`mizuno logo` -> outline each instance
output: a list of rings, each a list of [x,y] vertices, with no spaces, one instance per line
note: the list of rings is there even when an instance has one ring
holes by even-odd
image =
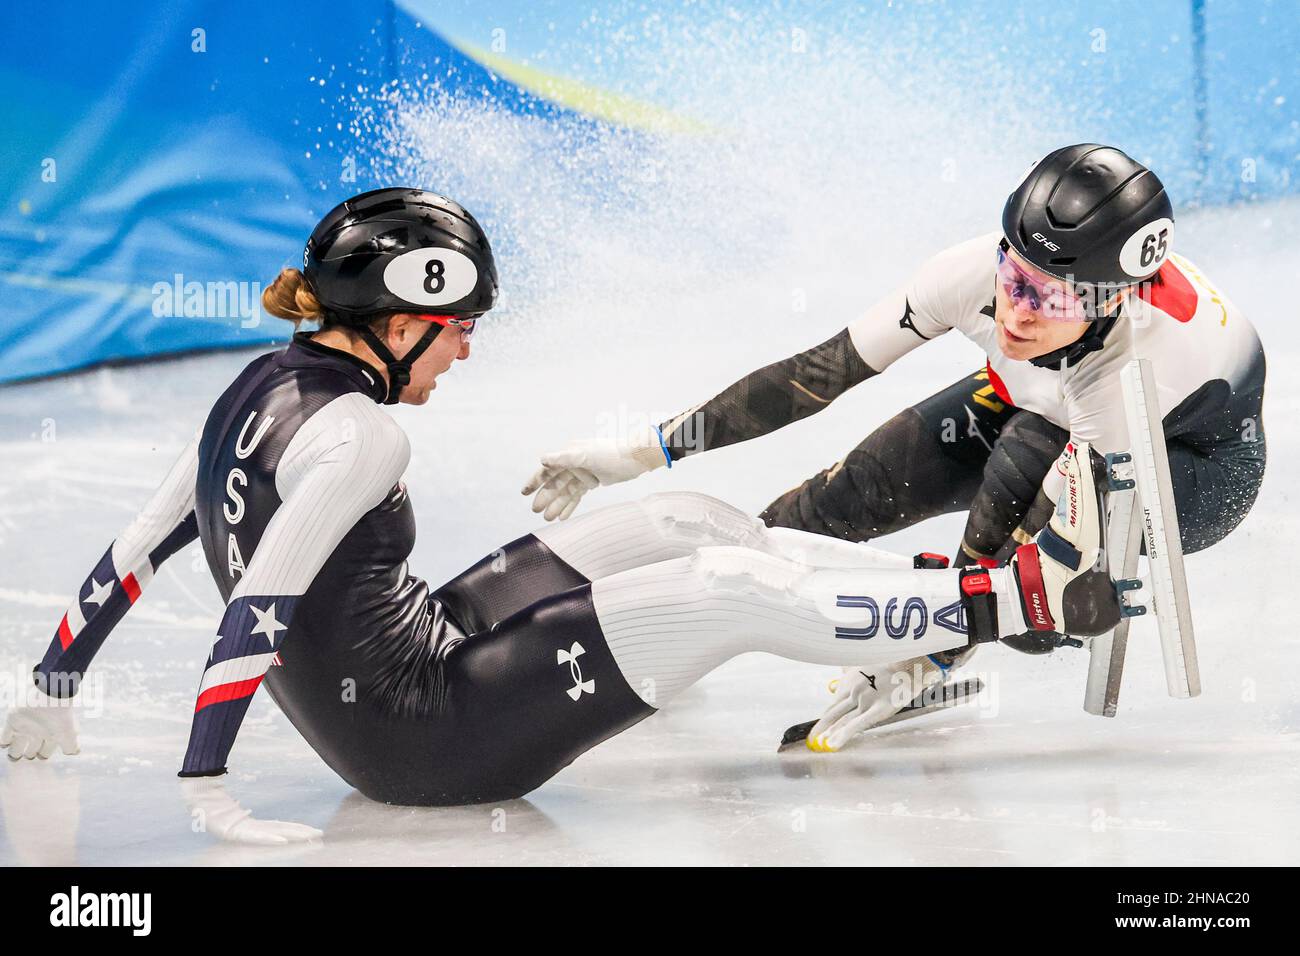
[[[899,327],[910,330],[920,338],[926,339],[926,336],[919,332],[915,325],[913,318],[914,313],[910,305],[910,301],[905,298],[905,306],[903,315],[899,322]]]

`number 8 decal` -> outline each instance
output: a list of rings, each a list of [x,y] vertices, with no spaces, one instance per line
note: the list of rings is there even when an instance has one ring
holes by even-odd
[[[417,306],[432,307],[451,305],[473,293],[479,279],[478,270],[470,258],[457,250],[445,248],[424,248],[406,252],[390,261],[384,269],[383,280],[387,288],[398,297]]]
[[[445,265],[441,259],[430,259],[426,265],[426,277],[423,285],[425,292],[435,295],[441,292],[446,285],[444,277]],[[436,285],[433,284],[436,279]]]

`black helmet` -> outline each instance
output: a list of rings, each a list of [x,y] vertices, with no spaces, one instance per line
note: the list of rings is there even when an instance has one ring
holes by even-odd
[[[493,307],[497,294],[497,272],[488,239],[474,217],[455,201],[414,188],[387,188],[365,192],[338,205],[318,223],[305,246],[303,271],[314,294],[331,319],[349,324],[364,325],[380,315],[407,312],[457,316],[480,315]]]
[[[459,204],[436,194],[413,188],[388,188],[365,192],[336,206],[317,224],[304,249],[303,273],[328,318],[356,327],[359,335],[388,368],[388,392],[384,404],[395,404],[410,379],[411,366],[428,348],[444,326],[431,320],[425,334],[399,360],[367,325],[378,316],[405,313],[451,317],[452,322],[473,318],[491,309],[497,297],[497,272],[488,239],[476,220]]]
[[[1005,237],[1018,254],[1042,271],[1077,284],[1119,286],[1135,284],[1154,275],[1170,253],[1173,231],[1173,213],[1170,199],[1157,175],[1116,148],[1095,144],[1079,144],[1055,150],[1034,165],[1006,202],[1002,222]]]

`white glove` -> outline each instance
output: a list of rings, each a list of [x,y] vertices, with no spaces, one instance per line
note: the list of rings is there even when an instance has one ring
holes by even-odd
[[[657,428],[649,428],[618,439],[590,439],[571,442],[566,448],[542,455],[540,468],[522,488],[523,495],[536,493],[532,505],[533,512],[542,514],[546,521],[568,519],[586,492],[598,486],[625,482],[668,463]]]
[[[41,758],[46,760],[58,746],[67,756],[79,753],[76,724],[73,716],[71,700],[32,695],[32,699],[39,702],[13,708],[7,716],[4,728],[0,732],[0,748],[7,748],[10,760]]]
[[[820,752],[837,752],[854,736],[899,712],[925,690],[943,679],[943,671],[928,657],[921,657],[868,671],[860,668],[845,668],[844,675],[831,683],[836,699],[809,732],[806,741],[807,748]]]
[[[196,832],[207,832],[229,842],[267,846],[322,839],[323,832],[307,825],[284,821],[256,819],[226,792],[220,777],[191,777],[181,779],[182,792],[194,818]]]

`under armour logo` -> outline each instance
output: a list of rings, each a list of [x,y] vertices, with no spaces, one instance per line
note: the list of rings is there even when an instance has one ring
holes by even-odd
[[[584,654],[585,650],[580,643],[574,642],[569,650],[557,649],[556,656],[557,664],[568,664],[574,683],[566,692],[574,701],[578,701],[583,693],[594,694],[595,681],[591,680],[584,681],[582,677],[582,670],[577,658]]]

